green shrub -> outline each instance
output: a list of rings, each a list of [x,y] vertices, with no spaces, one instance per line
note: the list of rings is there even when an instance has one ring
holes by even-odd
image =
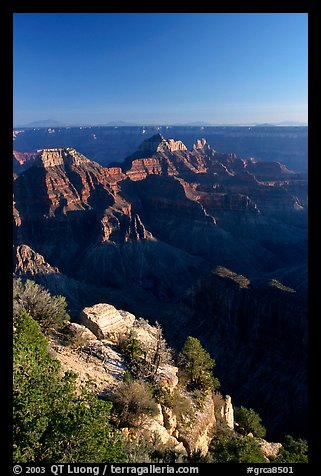
[[[65,298],[62,296],[53,296],[42,286],[38,285],[29,279],[24,283],[19,279],[13,281],[13,306],[14,320],[18,315],[20,310],[23,308],[39,323],[43,332],[47,333],[51,328],[60,329],[64,326],[65,322],[70,320],[70,317],[66,311],[67,304]]]
[[[158,384],[154,384],[153,386],[152,384],[152,391],[153,397],[156,401],[156,402],[161,404],[167,407],[172,408],[174,398],[173,396],[167,388],[165,388]]]
[[[115,390],[111,398],[114,404],[114,407],[119,419],[120,426],[139,426],[141,422],[141,418],[145,415],[154,416],[157,412],[157,405],[152,395],[151,389],[146,382],[137,380],[129,380],[121,383]]]
[[[134,379],[134,378],[130,371],[128,370],[126,370],[123,377],[123,382],[128,383],[128,382],[132,382]]]
[[[185,458],[186,462],[190,464],[209,463],[209,457],[206,455],[205,457],[200,450],[194,450],[194,451],[189,453]]]
[[[266,431],[265,427],[261,424],[261,418],[252,408],[248,409],[242,406],[234,409],[234,418],[237,423],[236,430],[243,435],[248,435],[246,434],[252,433],[256,437],[263,437],[266,435]]]
[[[206,397],[208,394],[202,390],[198,388],[197,388],[193,390],[191,394],[196,405],[198,409],[202,409],[204,405]]]
[[[191,398],[190,398],[186,395],[176,388],[173,394],[172,405],[171,407],[174,413],[179,421],[182,421],[182,418],[185,417],[192,418],[192,417],[195,413],[194,407],[193,407]]]
[[[59,362],[49,358],[47,341],[42,333],[39,325],[25,310],[21,310],[15,319],[13,374],[13,433],[14,447],[13,456],[15,462],[62,463],[84,462],[88,463],[109,462],[123,462],[127,460],[122,445],[122,440],[120,432],[112,427],[109,422],[111,403],[100,400],[83,386],[76,391],[76,375],[68,371],[62,378],[59,374],[60,366]]]
[[[273,463],[308,463],[308,446],[307,441],[300,438],[296,440],[289,435],[286,436],[279,453],[273,460]]]
[[[195,412],[192,402],[192,398],[187,396],[180,388],[176,387],[172,393],[169,392],[169,390],[159,385],[153,385],[152,388],[153,397],[155,398],[156,402],[167,407],[171,409],[176,416],[178,420],[182,421],[182,417],[185,416],[191,418]]]
[[[155,449],[151,440],[151,439],[143,435],[138,434],[135,438],[129,438],[125,441],[124,445],[124,449],[127,455],[129,463],[152,463],[152,454]]]
[[[212,441],[210,446],[209,455],[210,462],[217,463],[264,463],[266,461],[258,443],[253,438],[236,436],[232,436],[230,437],[218,437],[213,440]]]

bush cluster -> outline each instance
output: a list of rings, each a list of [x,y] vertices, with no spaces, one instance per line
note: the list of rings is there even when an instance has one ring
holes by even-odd
[[[112,400],[119,419],[119,425],[123,427],[131,426],[132,427],[140,425],[142,417],[146,414],[152,416],[157,413],[157,404],[152,395],[150,386],[145,382],[141,380],[134,380],[126,379],[126,381],[122,382],[115,390],[112,395]]]
[[[70,317],[66,310],[67,306],[66,299],[62,296],[53,296],[42,286],[38,285],[29,279],[25,283],[20,279],[14,279],[13,284],[13,316],[15,321],[21,309],[25,309],[32,317],[36,321],[40,324],[41,329],[44,333],[48,333],[52,328],[57,329],[61,329],[70,318]]]
[[[236,430],[243,435],[248,435],[246,434],[252,433],[256,437],[261,437],[263,438],[266,434],[266,430],[261,421],[261,417],[251,408],[248,409],[242,406],[234,408],[234,418],[237,423]]]
[[[209,456],[209,462],[218,463],[265,463],[266,461],[259,444],[255,439],[248,437],[243,437],[236,435],[230,435],[232,436],[214,438],[211,443],[208,458]]]
[[[278,455],[270,462],[277,463],[308,463],[308,445],[306,440],[299,438],[295,439],[289,435],[287,435],[282,445],[282,447]]]
[[[44,288],[27,279],[25,283],[15,278],[13,287],[14,311],[14,411],[13,416],[14,462],[36,462],[61,463],[84,462],[90,463],[109,462],[150,462],[173,463],[182,460],[174,448],[166,447],[156,437],[151,442],[142,437],[124,442],[120,432],[111,421],[116,422],[118,427],[139,427],[145,415],[155,416],[158,410],[157,403],[171,408],[180,422],[186,416],[191,418],[210,390],[215,392],[220,383],[213,373],[215,362],[196,337],[188,337],[175,363],[179,366],[180,385],[172,392],[158,384],[155,377],[160,366],[173,363],[173,353],[166,343],[159,323],[155,327],[155,338],[146,343],[139,342],[134,333],[119,342],[120,351],[126,356],[128,368],[123,381],[112,393],[111,402],[99,399],[92,392],[89,384],[76,389],[76,375],[68,371],[61,377],[59,362],[51,358],[45,335],[53,329],[62,330],[69,345],[77,348],[83,345],[85,341],[80,333],[73,333],[68,326],[69,317],[65,297],[52,295]],[[251,408],[240,407],[234,409],[236,432],[223,428],[218,415],[223,399],[216,391],[217,429],[206,458],[197,452],[189,455],[186,462],[207,462],[262,463],[266,460],[256,439],[245,436],[251,433],[257,438],[265,437],[266,432],[259,415]],[[278,455],[270,460],[274,463],[304,463],[308,461],[307,441],[287,436]]]
[[[111,403],[100,400],[91,392],[83,386],[76,392],[75,374],[68,372],[61,376],[59,362],[50,358],[48,354],[48,344],[39,325],[23,308],[15,318],[13,373],[14,371],[13,390],[13,402],[14,406],[13,417],[14,462],[35,462],[61,463],[84,462],[88,463],[109,462],[126,462],[126,456],[123,449],[121,433],[109,423],[110,417]]]

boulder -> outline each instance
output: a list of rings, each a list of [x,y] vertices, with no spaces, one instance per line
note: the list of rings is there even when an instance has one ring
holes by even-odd
[[[97,339],[96,335],[83,325],[82,325],[75,323],[69,323],[69,328],[74,337],[80,337],[85,341],[90,341],[97,340]]]
[[[98,339],[108,339],[116,341],[119,335],[127,334],[131,328],[135,320],[135,316],[129,312],[123,311],[119,311],[112,305],[104,303],[100,303],[93,306],[84,308],[80,316],[81,323],[93,332]]]
[[[157,381],[161,386],[165,387],[172,393],[178,383],[178,378],[177,376],[178,368],[174,366],[168,364],[166,365],[160,366],[157,371],[156,378]]]
[[[214,410],[214,403],[212,395],[209,393],[206,397],[201,408],[195,411],[194,416],[186,416],[183,421],[178,423],[179,440],[183,442],[185,447],[186,447],[190,453],[197,452],[204,456],[208,453],[209,446],[213,436],[213,432],[216,425],[216,420]]]
[[[257,440],[261,448],[262,453],[268,458],[272,456],[277,456],[279,452],[282,447],[282,444],[280,443],[273,442],[269,442],[264,439],[260,438],[257,439]]]
[[[151,439],[156,437],[163,445],[169,449],[173,449],[174,451],[183,455],[186,455],[186,450],[182,442],[180,442],[175,438],[169,434],[164,426],[159,423],[153,418],[146,416],[145,420],[142,423],[139,429],[139,433],[143,434]]]

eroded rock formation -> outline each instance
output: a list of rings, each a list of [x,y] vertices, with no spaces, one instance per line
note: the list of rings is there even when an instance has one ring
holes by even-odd
[[[231,400],[231,397],[228,395],[226,395],[224,403],[221,409],[221,417],[222,419],[230,430],[234,430],[234,412]]]
[[[93,332],[97,338],[102,339],[108,338],[115,341],[119,335],[123,335],[129,332],[135,320],[135,316],[129,312],[121,311],[121,313],[113,306],[109,304],[96,304],[96,306],[84,308],[80,316],[81,322]]]

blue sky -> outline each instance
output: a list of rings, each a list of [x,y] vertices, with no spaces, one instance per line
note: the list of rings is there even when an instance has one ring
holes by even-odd
[[[254,14],[176,13],[84,14],[78,13],[62,14],[48,13],[42,14],[20,13],[14,15],[14,125],[49,119],[70,123],[100,124],[119,120],[144,124],[168,124],[201,121],[213,123],[242,123],[290,121],[307,122],[308,76],[307,66],[308,46],[308,15],[303,13],[262,13]]]

